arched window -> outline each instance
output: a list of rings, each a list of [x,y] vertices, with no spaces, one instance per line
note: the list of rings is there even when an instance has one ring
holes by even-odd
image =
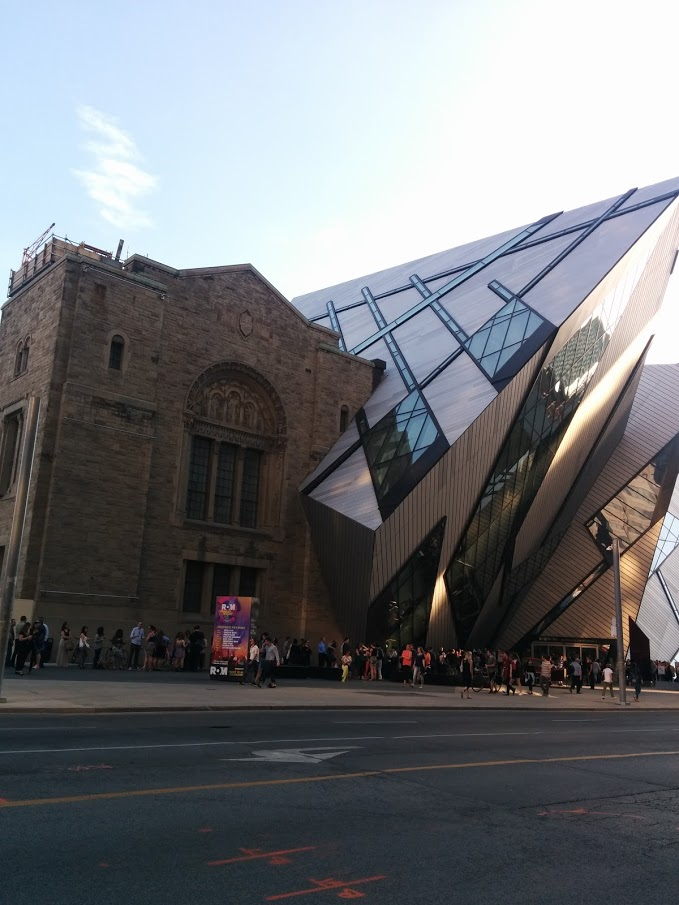
[[[24,341],[22,353],[21,358],[21,374],[26,373],[28,366],[29,352],[30,348],[31,340],[30,336],[27,336]]]
[[[119,335],[114,335],[111,340],[109,355],[109,369],[122,370],[124,355],[125,341],[123,337]]]
[[[15,370],[14,374],[16,378],[18,376],[22,373],[21,369],[22,367],[23,353],[23,341],[20,341],[17,347],[15,361]]]
[[[339,427],[340,433],[344,433],[348,427],[349,421],[349,411],[348,407],[344,405],[340,410]]]

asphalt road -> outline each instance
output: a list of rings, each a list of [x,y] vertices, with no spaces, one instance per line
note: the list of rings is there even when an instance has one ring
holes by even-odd
[[[673,713],[615,711],[606,713],[398,712],[364,711],[3,716],[0,720],[0,834],[4,868],[0,874],[0,901],[21,905],[31,902],[184,903],[332,902],[362,898],[368,903],[469,903],[491,899],[507,905],[588,900],[639,902],[676,897],[679,867],[679,722]]]

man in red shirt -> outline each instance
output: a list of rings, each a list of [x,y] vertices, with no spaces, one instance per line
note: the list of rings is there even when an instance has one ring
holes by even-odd
[[[413,652],[412,645],[408,644],[403,650],[401,654],[401,663],[403,683],[405,685],[410,684],[412,672]]]

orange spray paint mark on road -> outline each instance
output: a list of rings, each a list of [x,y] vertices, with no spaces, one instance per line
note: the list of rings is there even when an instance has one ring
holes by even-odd
[[[101,862],[97,865],[101,868],[107,868],[110,866],[109,863],[103,862]]]
[[[362,897],[366,894],[354,889],[358,886],[387,879],[385,874],[371,877],[352,880],[336,880],[332,878],[317,880],[309,877],[309,882],[315,885],[311,888],[278,894],[266,897],[265,901],[276,901],[323,892],[334,890],[340,890],[337,897],[346,899]]]
[[[563,810],[546,810],[538,813],[537,816],[563,815],[594,816],[603,816],[624,817],[629,819],[642,820],[649,820],[644,816],[619,812],[610,812],[590,810],[583,808]]]
[[[213,832],[213,829],[209,827],[205,827],[207,828],[202,828],[198,829],[199,834],[200,833],[209,833]]]
[[[291,854],[316,850],[316,846],[308,846],[270,852],[264,852],[260,849],[240,849],[242,854],[240,856],[208,862],[208,866],[219,866],[248,861],[267,859],[275,859],[280,858],[280,861],[270,860],[269,863],[280,864],[285,864],[290,863],[289,859],[282,857]]]

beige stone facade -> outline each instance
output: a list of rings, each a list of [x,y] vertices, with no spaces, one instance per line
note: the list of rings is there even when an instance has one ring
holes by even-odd
[[[22,414],[29,395],[41,397],[41,413],[18,580],[16,608],[44,616],[54,636],[61,622],[128,631],[138,618],[161,625],[168,633],[197,623],[209,627],[214,593],[252,594],[262,600],[261,625],[280,635],[314,637],[341,633],[330,608],[299,499],[298,486],[339,437],[340,421],[350,419],[372,392],[373,363],[339,351],[337,334],[307,321],[251,265],[179,270],[136,256],[124,263],[66,252],[16,290],[4,307],[0,333],[0,414],[3,430],[0,453],[0,546],[6,545],[12,517]]]

